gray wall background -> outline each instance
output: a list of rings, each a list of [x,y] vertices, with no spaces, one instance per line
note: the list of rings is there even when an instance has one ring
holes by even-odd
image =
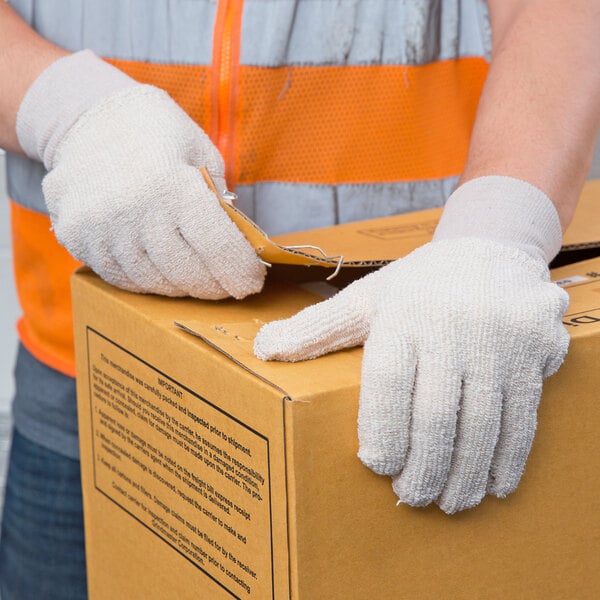
[[[12,371],[16,347],[16,335],[15,324],[19,311],[18,304],[14,288],[12,272],[12,260],[10,242],[10,231],[9,208],[6,197],[5,182],[5,162],[2,150],[0,150],[0,487],[0,507],[2,503],[5,475],[5,468],[9,442],[10,426],[10,404],[14,388]]]

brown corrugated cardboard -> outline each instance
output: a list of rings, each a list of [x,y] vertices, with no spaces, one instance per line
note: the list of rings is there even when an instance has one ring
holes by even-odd
[[[275,236],[271,240],[281,246],[290,246],[306,244],[322,248],[325,253],[332,256],[344,255],[344,266],[360,265],[367,268],[374,264],[386,263],[415,249],[430,240],[441,215],[441,207],[427,210],[338,226]],[[600,253],[600,180],[586,181],[578,206],[571,224],[565,233],[560,255],[553,264],[558,267],[571,262],[592,258]],[[284,273],[289,274],[291,269],[287,269]]]
[[[218,196],[222,206],[252,244],[261,258],[270,264],[302,266],[325,267],[324,278],[340,267],[351,267],[370,268],[380,266],[408,253],[430,240],[441,215],[443,208],[437,208],[364,221],[269,237],[243,213],[225,201],[219,194],[206,169],[200,169],[211,190]],[[600,221],[600,180],[592,180],[585,183],[574,218],[564,237],[560,264],[593,257],[600,251],[600,236],[597,225]]]
[[[421,510],[398,505],[388,478],[374,475],[357,460],[356,416],[362,350],[356,348],[298,364],[264,363],[252,356],[252,338],[262,322],[290,315],[318,298],[299,288],[272,283],[263,294],[242,301],[203,302],[137,295],[114,289],[86,270],[76,275],[73,282],[78,374],[78,394],[90,600],[266,598],[303,600],[494,599],[596,599],[600,583],[600,456],[597,449],[600,425],[598,357],[600,353],[600,258],[558,269],[552,275],[570,290],[572,301],[565,319],[573,341],[564,367],[545,384],[535,443],[520,488],[507,499],[486,498],[478,508],[449,517],[433,506]]]
[[[78,373],[78,391],[90,598],[162,599],[167,598],[385,599],[474,598],[595,598],[600,580],[599,467],[596,443],[600,422],[595,393],[600,381],[596,364],[600,342],[600,263],[598,259],[555,270],[552,275],[571,291],[571,305],[565,320],[573,339],[566,365],[545,386],[538,434],[523,482],[516,493],[502,502],[489,497],[476,509],[449,518],[434,507],[419,510],[397,505],[388,479],[370,473],[356,458],[356,419],[361,353],[357,348],[296,365],[260,362],[252,354],[252,340],[261,323],[290,315],[318,298],[303,289],[272,283],[262,295],[242,301],[205,302],[134,295],[110,287],[86,270],[76,275],[73,283]],[[345,254],[346,262],[380,264],[407,253],[429,240],[441,211],[435,210],[273,238],[277,247],[309,244],[321,247],[331,256]],[[600,182],[587,183],[573,224],[565,238],[566,251],[598,246],[597,218]],[[333,258],[324,274],[337,266]]]

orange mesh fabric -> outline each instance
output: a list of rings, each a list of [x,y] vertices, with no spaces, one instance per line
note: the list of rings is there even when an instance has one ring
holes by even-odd
[[[240,67],[240,87],[238,99],[238,135],[234,165],[236,182],[245,183],[268,180],[336,184],[398,181],[440,178],[459,174],[463,168],[478,101],[487,71],[487,63],[481,58],[464,58],[418,66],[345,66],[261,68],[244,66]]]
[[[51,224],[48,216],[29,210],[11,201],[11,216],[13,240],[13,254],[15,277],[19,299],[24,315],[17,324],[21,341],[33,355],[44,363],[69,376],[75,375],[70,286],[70,276],[80,265],[57,241],[50,228]]]
[[[487,71],[487,62],[478,58],[465,58],[419,66],[316,66],[264,68],[232,65],[231,84],[220,104],[222,115],[218,132],[211,131],[211,87],[219,84],[208,66],[164,65],[121,60],[108,61],[141,82],[164,88],[203,129],[226,139],[223,145],[230,183],[250,184],[261,181],[283,181],[327,184],[393,182],[441,178],[459,174],[463,168],[478,100]],[[25,315],[17,326],[23,343],[39,360],[64,373],[74,376],[73,347],[69,277],[79,264],[59,245],[51,231],[48,217],[12,203],[15,271],[20,300]]]
[[[236,183],[249,184],[260,181],[310,182],[323,184],[393,182],[441,178],[459,174],[464,165],[478,101],[488,69],[488,63],[482,58],[463,58],[416,66],[389,65],[379,66],[319,66],[267,68],[236,65],[237,88],[231,91],[232,115],[226,132],[227,144],[222,144],[228,166],[228,178]],[[214,126],[216,105],[211,112],[211,66],[165,65],[110,59],[111,63],[139,81],[164,88],[200,126],[215,138],[218,132]]]
[[[141,83],[151,84],[166,90],[170,95],[187,113],[193,119],[208,133],[210,122],[210,71],[211,67],[207,66],[157,64],[125,60],[107,59],[107,61]]]

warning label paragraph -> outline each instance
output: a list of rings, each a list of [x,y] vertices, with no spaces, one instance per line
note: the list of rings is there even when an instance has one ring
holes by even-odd
[[[272,572],[268,445],[267,439],[95,332],[89,329],[90,390],[96,487],[206,573],[236,598],[251,594],[269,598],[272,582]]]

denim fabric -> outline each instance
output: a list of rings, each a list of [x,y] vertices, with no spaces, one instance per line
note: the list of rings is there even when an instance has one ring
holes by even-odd
[[[0,588],[2,600],[83,600],[87,599],[81,486],[79,461],[62,456],[32,442],[14,430],[9,465],[0,544]]]
[[[13,416],[16,429],[28,439],[50,450],[72,459],[79,459],[76,389],[75,380],[47,366],[32,356],[21,343],[18,350],[15,371],[15,383],[16,389],[13,404]]]

